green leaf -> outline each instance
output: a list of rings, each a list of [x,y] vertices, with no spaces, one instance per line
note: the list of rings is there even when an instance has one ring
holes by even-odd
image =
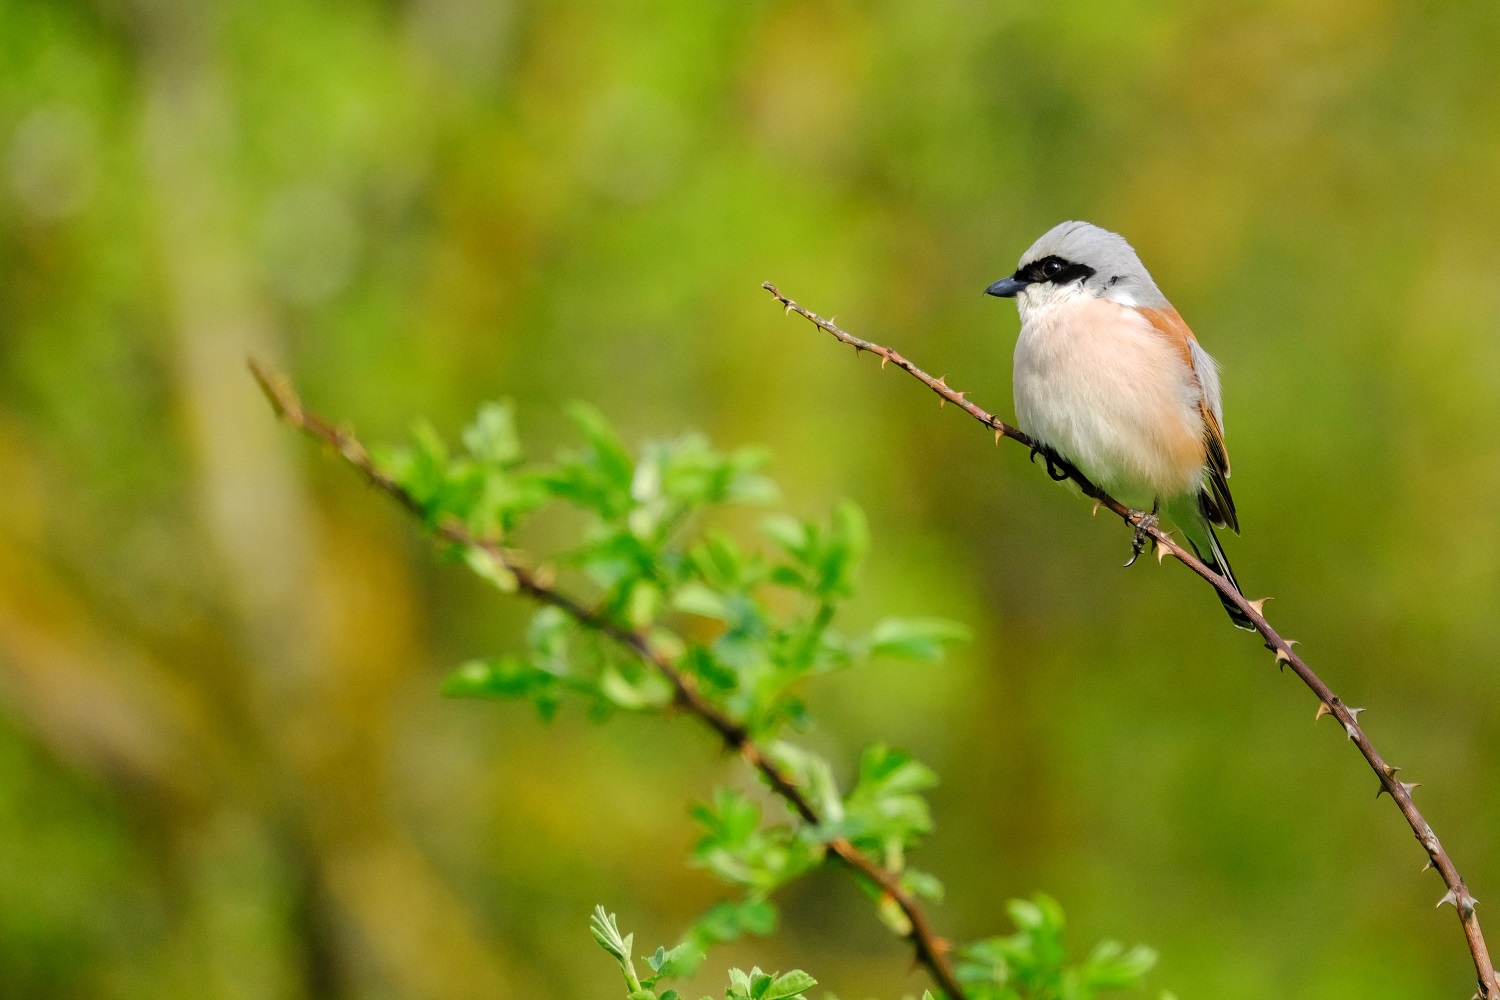
[[[798,996],[818,983],[814,978],[801,970],[793,970],[780,976],[770,983],[762,995],[762,1000],[787,1000]]]
[[[508,594],[518,590],[518,582],[513,572],[491,551],[479,546],[470,546],[464,550],[464,561],[474,573]]]
[[[652,983],[668,978],[679,978],[692,975],[706,958],[702,949],[690,941],[686,941],[669,950],[659,947],[657,951],[646,960],[655,974]]]
[[[731,942],[746,934],[765,936],[774,932],[777,924],[777,911],[773,903],[764,899],[750,899],[735,901],[723,901],[714,905],[694,926],[689,933],[689,940],[703,949],[715,944]]]
[[[1139,988],[1144,977],[1156,964],[1158,956],[1154,950],[1144,945],[1138,945],[1126,952],[1118,942],[1107,940],[1097,945],[1082,967],[1082,980],[1093,990]]]
[[[590,929],[593,936],[600,946],[619,961],[626,962],[630,960],[633,935],[621,936],[615,915],[607,913],[601,904],[596,906],[590,921]]]
[[[451,673],[442,684],[441,693],[451,697],[517,698],[530,696],[540,688],[556,682],[553,676],[513,656],[504,656],[492,659],[471,660],[463,664]]]
[[[573,402],[567,409],[568,414],[591,448],[593,463],[604,475],[611,484],[623,490],[629,490],[633,478],[634,464],[629,453],[601,413],[590,405],[580,402]]]
[[[887,656],[920,661],[933,662],[941,659],[947,646],[969,640],[971,634],[968,628],[959,623],[939,618],[887,618],[878,622],[866,641],[867,652],[872,656]]]
[[[628,680],[616,667],[610,666],[603,671],[599,678],[599,691],[613,704],[628,711],[644,711],[662,709],[673,700],[673,690],[669,682],[657,673],[644,673],[634,680]]]
[[[489,402],[481,405],[474,421],[463,433],[462,440],[470,455],[477,460],[505,468],[510,468],[521,461],[522,451],[515,424],[513,408],[509,401],[501,402]]]
[[[720,621],[726,621],[729,613],[725,597],[702,583],[689,582],[675,591],[672,596],[671,605],[676,610]]]
[[[764,519],[761,526],[763,533],[774,542],[800,561],[804,559],[810,547],[809,536],[809,527],[791,516],[777,513]]]

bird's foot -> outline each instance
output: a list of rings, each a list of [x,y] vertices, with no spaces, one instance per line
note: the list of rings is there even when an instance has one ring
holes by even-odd
[[[1132,555],[1124,565],[1127,569],[1136,562],[1148,543],[1155,549],[1156,541],[1152,534],[1159,526],[1159,500],[1150,512],[1139,510],[1129,510],[1129,517],[1135,527],[1132,542]]]

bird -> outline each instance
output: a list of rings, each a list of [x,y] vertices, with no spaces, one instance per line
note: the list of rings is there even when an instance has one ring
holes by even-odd
[[[1137,526],[1130,566],[1141,551],[1146,526],[1155,527],[1162,513],[1182,532],[1200,561],[1241,592],[1215,529],[1241,530],[1229,486],[1230,462],[1225,441],[1220,368],[1159,288],[1131,245],[1120,235],[1083,221],[1067,221],[1045,232],[1021,257],[1016,272],[987,286],[988,295],[1015,299],[1021,321],[1013,362],[1014,404],[1019,425],[1046,459],[1054,478],[1067,478],[1055,470],[1063,461],[1128,507]],[[1220,599],[1236,627],[1254,631],[1254,622],[1226,594]]]

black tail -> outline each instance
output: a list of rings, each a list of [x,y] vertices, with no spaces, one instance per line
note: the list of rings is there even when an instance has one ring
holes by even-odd
[[[1204,523],[1207,528],[1210,552],[1200,551],[1198,546],[1189,536],[1189,541],[1199,559],[1205,563],[1207,567],[1225,577],[1237,593],[1242,593],[1240,586],[1222,549],[1212,524]],[[1219,593],[1220,600],[1234,625],[1238,628],[1249,631],[1256,631],[1253,621],[1235,604],[1226,595]]]

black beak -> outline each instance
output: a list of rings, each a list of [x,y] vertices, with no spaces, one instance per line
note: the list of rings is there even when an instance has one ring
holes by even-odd
[[[1029,282],[1011,276],[999,280],[990,285],[985,291],[989,295],[1008,298],[1013,297],[1028,287]]]

